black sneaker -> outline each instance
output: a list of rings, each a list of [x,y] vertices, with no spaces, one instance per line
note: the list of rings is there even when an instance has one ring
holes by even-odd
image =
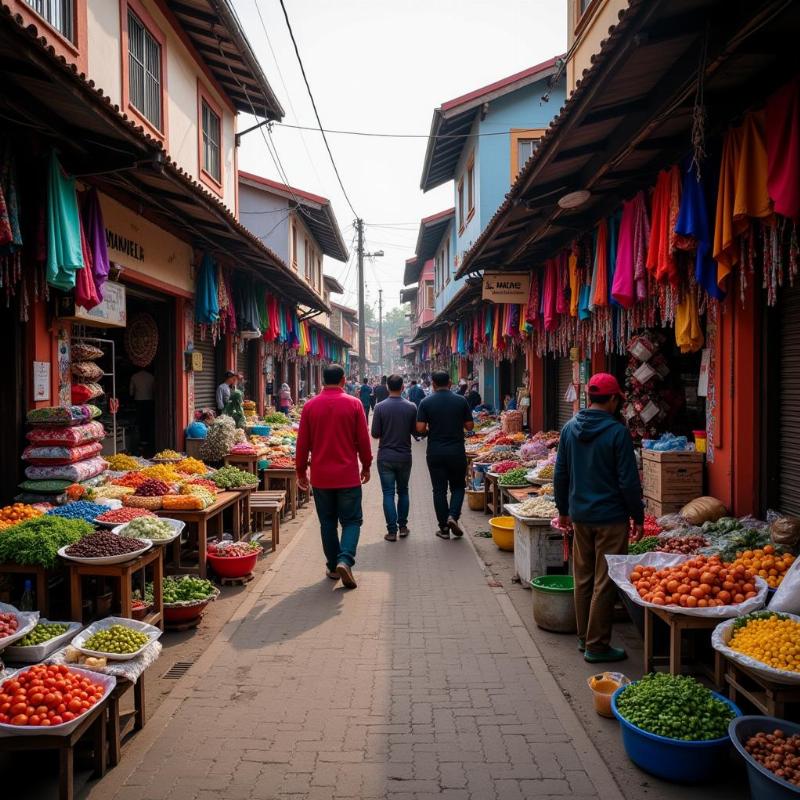
[[[408,526],[401,526],[399,529],[399,537],[404,538],[408,536],[410,532]]]
[[[453,534],[454,536],[459,538],[464,535],[464,529],[460,526],[459,521],[451,517],[450,517],[447,524],[449,529]]]
[[[449,529],[445,528],[439,528],[436,532],[436,536],[443,539],[448,540],[450,539],[450,533]]]
[[[330,579],[335,580],[333,581],[338,581],[340,577],[337,571],[333,570],[327,570],[326,568],[326,576]]]
[[[352,573],[350,566],[345,563],[341,562],[337,566],[337,572],[342,581],[344,586],[349,589],[353,589],[357,588],[357,583]]]
[[[384,537],[385,540],[389,542],[393,542],[397,541],[397,535],[396,533],[388,532]]]

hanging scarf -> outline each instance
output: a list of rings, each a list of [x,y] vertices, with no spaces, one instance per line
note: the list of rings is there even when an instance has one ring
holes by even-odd
[[[218,292],[215,266],[210,255],[205,253],[201,261],[196,280],[195,301],[195,321],[202,325],[211,325],[217,323],[219,319]]]
[[[677,272],[672,250],[673,234],[671,224],[674,198],[673,191],[673,170],[662,170],[658,176],[652,199],[651,224],[651,230],[646,262],[647,268],[658,283],[664,283],[677,279]]]
[[[636,300],[635,283],[634,244],[634,235],[636,219],[636,199],[623,202],[622,216],[620,225],[615,267],[611,293],[612,298],[623,308],[631,308]]]
[[[634,277],[636,289],[636,300],[641,302],[647,299],[647,271],[646,267],[647,249],[650,237],[650,222],[648,217],[645,193],[641,189],[633,199],[634,209],[633,251],[634,269]]]
[[[545,279],[543,291],[543,313],[545,330],[551,331],[556,329],[558,322],[556,311],[556,295],[558,288],[558,284],[557,265],[555,259],[550,259],[546,262],[545,269]]]
[[[608,222],[604,219],[597,225],[594,266],[592,275],[590,309],[608,306]]]
[[[51,151],[48,175],[47,208],[47,283],[56,288],[67,292],[75,287],[76,271],[84,266],[79,214],[74,179],[68,177],[64,174],[55,151]]]
[[[725,289],[724,284],[727,277],[733,270],[739,261],[740,256],[738,243],[736,239],[737,232],[734,225],[734,214],[737,174],[736,176],[741,147],[742,128],[738,127],[728,131],[724,137],[717,194],[716,215],[714,230],[713,256],[717,264],[717,282],[720,289]]]
[[[108,254],[104,222],[97,189],[93,187],[82,194],[82,221],[89,251],[91,255],[92,273],[98,296],[102,302],[103,296],[103,288],[108,278],[110,270],[110,262]]]
[[[796,220],[800,217],[800,77],[796,76],[768,98],[765,109],[765,126],[768,174],[767,183],[769,196],[774,202],[775,211],[785,217]]]
[[[77,305],[82,307],[88,311],[97,306],[101,301],[96,289],[92,272],[91,254],[82,223],[80,229],[82,252],[84,263],[84,267],[76,271],[75,297],[75,301]]]

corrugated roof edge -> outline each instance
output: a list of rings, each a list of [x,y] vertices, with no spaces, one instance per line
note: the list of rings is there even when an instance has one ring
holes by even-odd
[[[604,62],[612,48],[619,43],[626,29],[632,22],[635,17],[635,12],[646,5],[644,0],[628,0],[628,8],[620,10],[617,24],[610,26],[607,38],[602,40],[599,51],[591,56],[591,67],[583,71],[581,79],[577,81],[575,88],[563,107],[550,123],[539,144],[520,171],[505,198],[471,248],[465,252],[461,266],[456,274],[457,278],[468,274],[471,263],[480,249],[492,235],[500,219],[507,213],[521,193],[530,174],[546,152],[554,145],[559,129],[571,115],[584,94],[598,77]]]

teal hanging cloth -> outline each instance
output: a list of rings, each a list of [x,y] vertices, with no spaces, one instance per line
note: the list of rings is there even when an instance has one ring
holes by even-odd
[[[50,157],[48,180],[47,209],[47,283],[54,287],[66,291],[73,289],[76,283],[76,271],[84,267],[80,220],[74,179],[65,176],[54,150]]]
[[[198,324],[205,325],[211,325],[219,322],[219,313],[218,290],[216,268],[212,258],[209,254],[205,253],[201,262],[196,281],[195,314],[195,319]]]

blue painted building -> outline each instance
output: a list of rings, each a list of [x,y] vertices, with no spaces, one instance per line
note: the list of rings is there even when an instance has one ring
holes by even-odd
[[[465,252],[469,250],[501,204],[513,181],[565,100],[565,80],[561,68],[562,57],[556,57],[449,101],[434,110],[430,137],[424,161],[420,188],[425,192],[452,181],[454,210],[446,213],[422,220],[418,243],[425,251],[425,257],[434,259],[435,315],[452,311],[466,293],[465,280],[453,278]],[[496,405],[500,402],[499,368],[491,362],[483,371],[473,366],[473,372],[480,372],[481,390],[485,400]],[[515,383],[513,375],[503,383]]]

